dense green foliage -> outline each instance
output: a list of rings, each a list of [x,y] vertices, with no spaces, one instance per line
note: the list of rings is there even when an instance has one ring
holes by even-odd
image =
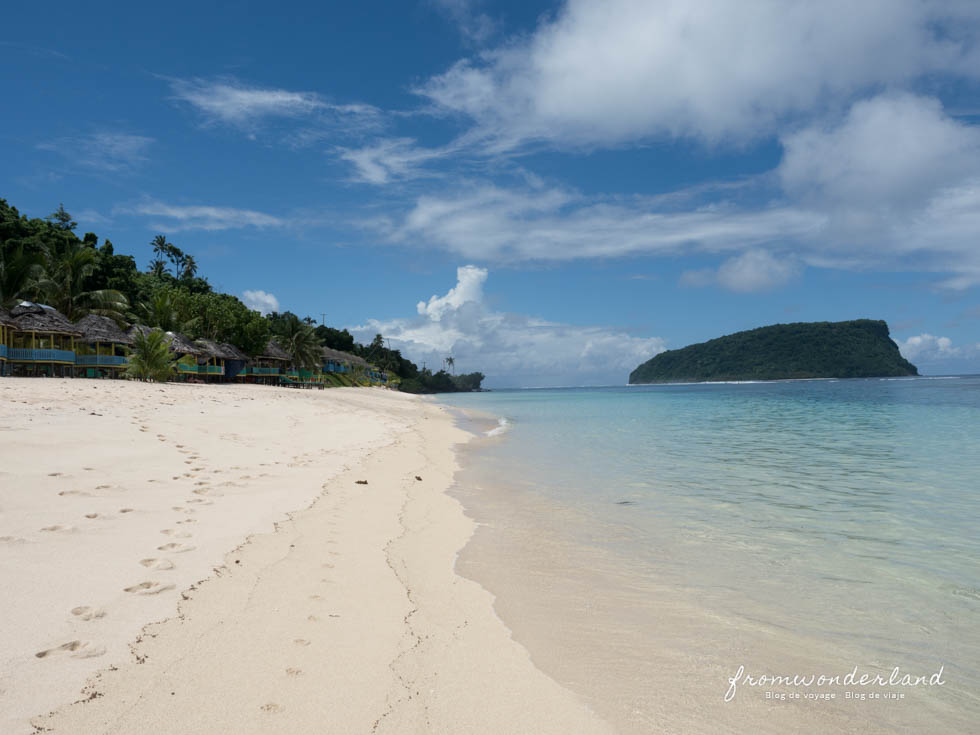
[[[130,354],[126,371],[127,376],[138,379],[165,382],[173,376],[175,371],[175,361],[169,350],[170,340],[163,331],[152,331],[147,334],[137,332],[134,336],[134,344]]]
[[[733,334],[683,348],[664,352],[637,367],[630,375],[629,383],[685,382],[731,380],[766,380],[816,378],[847,378],[918,375],[916,367],[902,357],[896,344],[890,338],[885,321],[862,319],[852,321],[779,324]]]
[[[424,369],[415,377],[403,380],[399,389],[404,392],[420,393],[468,392],[481,390],[482,381],[485,377],[482,373],[476,372],[468,374],[452,375],[443,370],[433,374],[429,369]]]
[[[416,365],[388,346],[380,333],[369,345],[358,344],[347,330],[338,330],[288,312],[261,315],[230,294],[215,292],[207,279],[199,275],[196,259],[161,235],[154,236],[145,251],[149,261],[146,271],[140,271],[133,255],[116,254],[114,245],[106,238],[100,247],[96,233],[86,233],[81,239],[74,233],[78,225],[62,205],[46,219],[28,218],[0,198],[0,307],[7,309],[23,299],[50,304],[74,322],[89,312],[108,316],[124,327],[132,322],[186,335],[191,339],[205,338],[221,343],[231,343],[253,357],[262,353],[272,335],[289,354],[298,368],[315,369],[322,363],[320,351],[323,346],[356,355],[386,372],[405,390],[425,393],[479,389],[483,376],[479,373],[457,376],[418,370]],[[143,346],[159,351],[159,344]],[[349,378],[338,378],[344,385]]]

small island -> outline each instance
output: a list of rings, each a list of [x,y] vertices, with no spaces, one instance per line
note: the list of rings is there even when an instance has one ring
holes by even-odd
[[[629,376],[629,384],[747,380],[766,380],[918,376],[917,368],[901,356],[897,344],[890,338],[888,326],[883,320],[860,319],[840,322],[804,322],[773,325],[740,332],[659,354],[637,367]]]

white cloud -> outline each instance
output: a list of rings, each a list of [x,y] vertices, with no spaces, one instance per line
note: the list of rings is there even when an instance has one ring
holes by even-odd
[[[66,137],[38,144],[36,148],[58,153],[76,165],[95,170],[113,173],[122,173],[130,171],[147,161],[147,149],[156,141],[149,137],[124,133],[104,131],[82,136]]]
[[[417,305],[417,312],[433,321],[439,322],[444,314],[458,310],[464,304],[470,302],[478,303],[482,301],[483,291],[483,285],[488,276],[488,270],[471,265],[467,265],[457,269],[457,285],[451,289],[446,295],[441,297],[433,295],[428,302],[420,301]]]
[[[433,4],[449,17],[457,26],[461,34],[467,39],[474,42],[484,42],[492,36],[498,26],[490,16],[479,9],[482,4],[481,0],[430,0]]]
[[[483,285],[489,275],[485,269],[469,265],[457,269],[457,284],[443,296],[434,296],[417,304],[418,317],[386,321],[371,320],[351,330],[358,338],[369,339],[380,332],[408,357],[419,364],[425,361],[431,369],[439,369],[445,356],[454,356],[456,372],[481,371],[487,375],[489,384],[500,386],[527,386],[614,383],[625,383],[629,372],[639,364],[665,349],[664,341],[658,337],[639,338],[617,329],[592,326],[579,326],[550,322],[531,316],[493,311],[483,301]]]
[[[173,205],[151,199],[147,199],[132,207],[119,207],[113,211],[122,214],[136,214],[157,218],[151,224],[151,228],[166,232],[175,232],[189,230],[215,231],[248,227],[284,226],[285,222],[278,217],[253,210],[202,205]]]
[[[247,290],[243,292],[242,301],[249,308],[258,311],[264,315],[274,312],[280,312],[280,305],[278,300],[273,294],[260,290]]]
[[[340,158],[353,164],[356,172],[354,180],[374,184],[385,184],[395,181],[419,178],[434,175],[423,168],[423,164],[445,158],[456,150],[452,147],[434,149],[420,148],[412,138],[390,138],[378,140],[371,144],[360,148],[338,148],[337,151]]]
[[[210,122],[219,122],[244,128],[248,128],[266,118],[307,118],[314,116],[321,121],[326,117],[347,123],[357,122],[360,126],[375,120],[380,116],[380,110],[370,105],[360,103],[344,104],[334,104],[316,93],[273,88],[251,87],[229,78],[211,79],[171,79],[171,88],[175,98],[193,106]],[[299,132],[298,140],[312,141],[322,137],[322,131],[307,131]]]
[[[682,285],[698,287],[708,286],[716,284],[733,291],[745,293],[763,291],[784,285],[798,275],[801,269],[795,261],[788,259],[779,260],[767,251],[753,249],[727,259],[716,269],[705,269],[683,272],[680,279]]]
[[[841,0],[768,2],[764,1],[614,0],[598,4],[589,0],[569,0],[554,17],[546,17],[532,34],[458,63],[416,90],[444,111],[468,116],[494,147],[502,149],[537,140],[573,145],[613,145],[658,135],[691,136],[711,141],[752,138],[771,133],[776,126],[832,102],[883,86],[913,81],[930,74],[945,73],[975,78],[980,74],[980,52],[973,41],[980,17],[980,5],[966,2],[867,0],[857,3]]]
[[[745,211],[729,205],[708,205],[688,211],[659,211],[647,200],[637,199],[605,201],[585,198],[574,192],[553,188],[508,189],[491,185],[461,187],[461,192],[441,197],[430,195],[419,197],[401,221],[386,232],[393,241],[433,243],[468,258],[503,260],[567,260],[592,257],[611,257],[639,254],[673,254],[696,250],[713,252],[746,249],[788,238],[801,238],[822,228],[824,220],[821,215],[786,207]]]
[[[960,355],[960,349],[952,346],[952,341],[946,337],[938,337],[927,333],[923,333],[919,335],[910,337],[906,340],[897,342],[901,353],[908,360],[913,362],[917,360],[929,361],[956,357]]]
[[[877,213],[882,209],[899,211],[932,199],[939,193],[959,186],[980,173],[980,128],[958,122],[945,115],[939,101],[932,98],[904,94],[880,96],[855,103],[842,122],[835,126],[814,125],[783,137],[785,154],[778,171],[784,189],[795,199]]]

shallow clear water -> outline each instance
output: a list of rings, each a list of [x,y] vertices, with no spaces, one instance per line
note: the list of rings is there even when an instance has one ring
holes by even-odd
[[[942,663],[958,695],[948,702],[955,709],[974,710],[980,685],[980,377],[851,380],[506,391],[440,397],[447,404],[507,419],[506,430],[477,450],[470,459],[482,476],[528,499],[545,500],[586,520],[562,528],[569,541],[619,559],[629,573],[686,593],[720,615],[738,616],[823,643],[862,665],[933,671]]]

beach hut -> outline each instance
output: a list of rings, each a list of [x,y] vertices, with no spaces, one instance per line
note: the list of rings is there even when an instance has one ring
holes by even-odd
[[[170,352],[177,356],[177,371],[179,377],[196,376],[198,372],[198,359],[202,352],[192,341],[182,334],[168,331],[166,334],[170,341]],[[134,325],[126,332],[132,339],[138,331],[144,335],[157,330],[144,325]]]
[[[322,365],[324,373],[351,373],[357,368],[368,370],[370,366],[368,362],[362,358],[353,354],[336,350],[331,348],[324,347],[322,350]]]
[[[202,338],[194,341],[194,346],[200,350],[198,361],[198,374],[206,377],[210,380],[222,380],[227,374],[227,362],[241,362],[240,357],[248,358],[236,348],[207,339]],[[237,367],[235,372],[236,374],[241,367]]]
[[[7,355],[7,370],[13,375],[72,376],[75,364],[75,340],[82,335],[65,316],[50,306],[28,302],[22,302],[10,310],[8,319],[11,332]]]
[[[0,376],[7,375],[7,363],[9,344],[14,326],[9,314],[6,310],[0,308]]]
[[[282,375],[286,372],[291,361],[289,354],[274,340],[270,339],[261,354],[255,358],[253,362],[239,373],[239,377],[248,381],[272,384],[278,384]]]
[[[220,345],[226,352],[230,356],[225,358],[225,379],[237,377],[241,372],[247,368],[250,362],[250,357],[236,346],[230,343],[220,343]]]
[[[177,356],[177,376],[192,377],[201,373],[200,364],[204,352],[187,337],[180,333],[167,331],[166,335],[170,338],[170,351]]]
[[[76,346],[76,375],[84,377],[118,377],[126,369],[128,349],[133,343],[133,338],[125,332],[110,318],[93,314],[89,314],[74,324],[82,336]]]

